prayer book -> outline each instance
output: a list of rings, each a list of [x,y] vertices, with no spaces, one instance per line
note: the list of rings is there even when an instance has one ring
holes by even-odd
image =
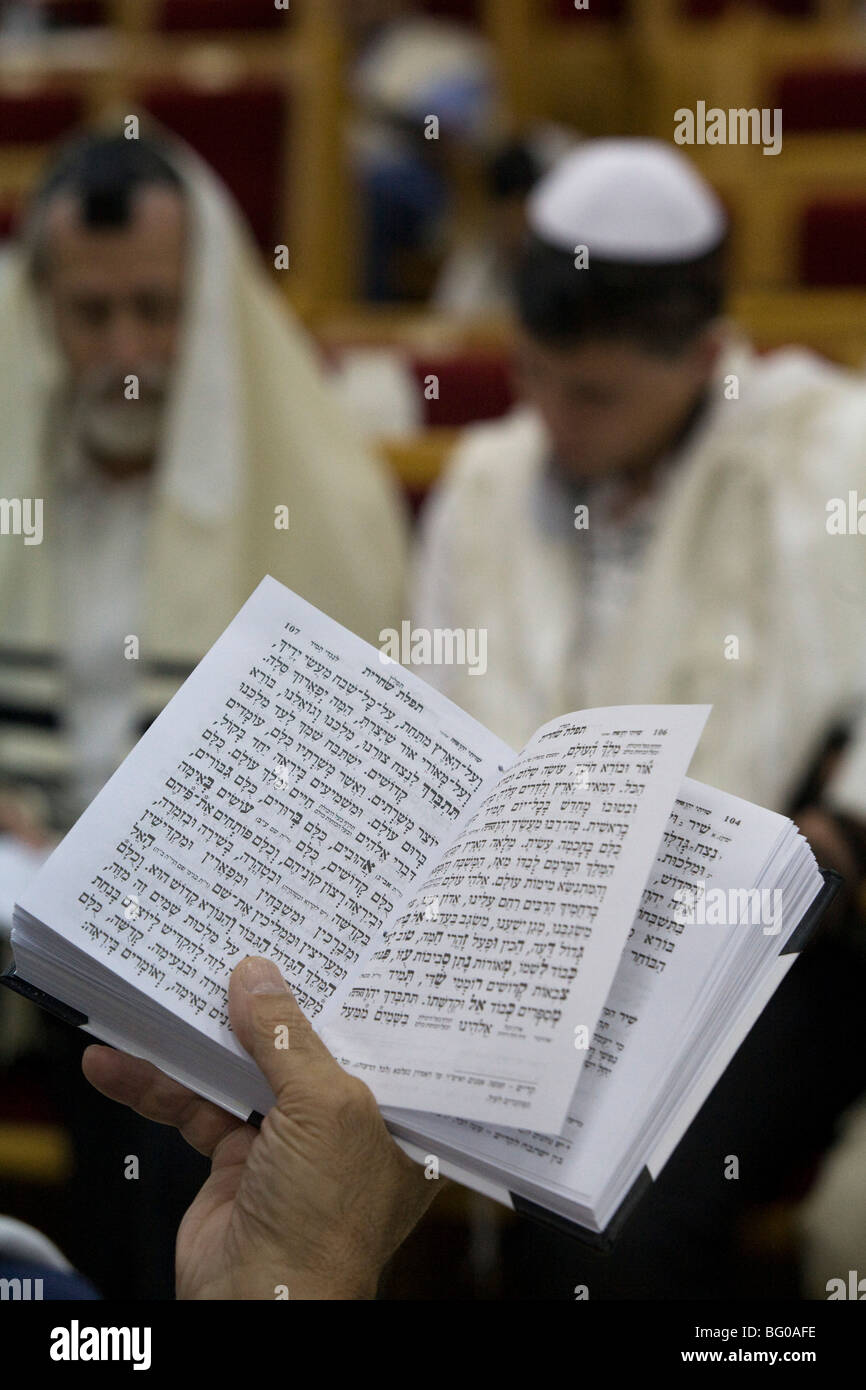
[[[13,912],[13,963],[3,982],[97,1038],[144,1059],[228,1111],[257,1124],[275,1101],[269,1086],[230,1028],[226,988],[231,969],[247,954],[276,961],[302,1009],[340,1064],[370,1087],[397,1142],[416,1160],[521,1212],[565,1226],[592,1244],[610,1245],[635,1202],[657,1175],[798,953],[838,882],[820,871],[806,841],[788,819],[685,776],[710,706],[634,705],[578,711],[548,722],[517,752],[418,677],[267,576],[24,890]]]

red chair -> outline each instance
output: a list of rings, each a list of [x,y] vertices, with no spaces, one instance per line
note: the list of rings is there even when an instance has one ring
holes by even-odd
[[[858,199],[826,199],[812,203],[803,212],[800,227],[799,263],[799,280],[802,285],[810,287],[866,287],[866,198]]]
[[[460,428],[476,421],[497,418],[506,413],[514,403],[514,392],[511,377],[510,357],[505,353],[464,352],[445,356],[413,357],[409,366],[418,383],[420,397],[423,403],[425,428]],[[438,378],[438,399],[425,399],[425,382],[431,376]]]
[[[0,205],[0,243],[13,239],[16,235],[18,230],[20,213],[19,206],[15,203],[4,200]]]
[[[262,31],[280,28],[291,15],[292,10],[277,9],[272,0],[163,0],[154,17],[153,26],[156,31],[167,32],[235,31],[239,30]]]
[[[575,10],[574,0],[549,0],[551,16],[564,21],[578,16],[582,22],[591,19],[618,21],[627,16],[629,8],[628,0],[591,0],[587,10]],[[687,20],[710,20],[722,18],[732,5],[732,0],[680,0],[675,17]],[[813,17],[817,12],[817,0],[745,0],[757,9],[764,9],[774,14],[788,18]],[[640,0],[632,0],[633,5]]]
[[[866,66],[839,64],[786,72],[777,79],[769,106],[782,109],[785,133],[854,130],[866,130]]]
[[[729,0],[680,0],[679,15],[680,19],[695,20],[711,20],[721,18],[729,7]]]
[[[24,93],[0,93],[0,144],[47,144],[61,137],[81,122],[85,111],[84,100],[78,93],[58,90],[43,89]]]
[[[550,0],[550,10],[552,19],[564,21],[575,20],[582,22],[590,21],[619,22],[628,16],[628,0],[590,0],[589,6],[584,10],[577,10],[574,5],[574,0]]]
[[[481,21],[481,0],[421,0],[419,7],[425,13],[435,17],[477,26]]]
[[[185,86],[151,87],[140,93],[143,105],[156,119],[186,140],[219,174],[243,210],[259,245],[272,254],[274,245],[286,241],[287,233],[282,221],[283,203],[282,195],[284,154],[291,115],[286,90],[278,83],[252,82],[213,92]]]
[[[818,13],[818,5],[817,0],[751,0],[754,4],[774,14],[787,18],[816,18]]]
[[[44,6],[44,12],[51,27],[81,28],[106,26],[110,25],[110,18],[105,0],[66,0],[66,3],[50,3]]]

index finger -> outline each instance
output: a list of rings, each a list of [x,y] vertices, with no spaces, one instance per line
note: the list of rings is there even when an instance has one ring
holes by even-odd
[[[222,1140],[236,1129],[244,1127],[244,1122],[170,1078],[151,1063],[106,1046],[93,1044],[82,1054],[82,1069],[87,1080],[105,1096],[128,1106],[147,1119],[177,1128],[187,1143],[209,1158]]]

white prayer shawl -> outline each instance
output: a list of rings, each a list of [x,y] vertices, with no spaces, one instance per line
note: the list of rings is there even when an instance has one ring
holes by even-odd
[[[582,620],[581,531],[566,527],[554,538],[536,520],[550,442],[539,416],[528,408],[466,433],[427,514],[416,564],[412,621],[423,628],[487,628],[487,674],[453,666],[428,667],[422,674],[517,748],[542,722],[578,707],[650,702],[709,702],[714,706],[690,774],[772,808],[783,808],[832,719],[849,714],[866,690],[866,546],[861,536],[828,535],[826,502],[864,484],[866,452],[866,389],[860,379],[797,349],[760,358],[732,339],[715,379],[710,410],[679,455],[631,601],[574,690]],[[724,384],[735,373],[740,399],[725,399]],[[727,637],[739,639],[739,659],[725,659]]]
[[[405,576],[406,518],[389,477],[362,446],[328,390],[311,344],[261,267],[247,232],[222,184],[189,149],[173,139],[168,143],[191,200],[192,232],[181,345],[157,475],[156,501],[147,539],[146,584],[140,651],[162,660],[197,661],[265,573],[269,572],[360,635],[376,640],[379,629],[399,618]],[[0,264],[0,471],[4,498],[43,498],[44,540],[38,547],[5,536],[0,543],[0,639],[5,644],[49,652],[57,646],[51,460],[46,457],[45,432],[49,406],[64,369],[39,319],[23,252],[13,250]],[[275,508],[288,507],[289,530],[275,527]]]

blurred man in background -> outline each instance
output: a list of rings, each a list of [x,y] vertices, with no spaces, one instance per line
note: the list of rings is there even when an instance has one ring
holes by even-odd
[[[265,275],[239,216],[221,184],[191,151],[174,140],[90,135],[64,149],[35,196],[20,245],[0,266],[0,471],[5,492],[0,564],[0,916],[6,923],[32,854],[76,818],[266,573],[271,574],[362,636],[372,638],[398,615],[404,574],[404,514],[388,479],[358,441],[325,385],[313,350]],[[70,1251],[107,1293],[121,1265],[129,1270],[127,1292],[171,1294],[171,1255],[177,1220],[201,1179],[201,1162],[171,1137],[130,1115],[119,1121],[100,1098],[82,1083],[77,1037],[5,990],[0,1005],[0,1060],[9,1064],[41,1053],[49,1062],[40,1072],[73,1137],[77,1182],[70,1195]],[[118,1244],[87,1239],[94,1189],[103,1190]],[[123,1183],[123,1152],[141,1156],[143,1185]]]
[[[745,1204],[775,1198],[829,1141],[836,1116],[864,1086],[866,1070],[852,1030],[866,979],[859,883],[866,878],[866,786],[832,784],[831,764],[866,695],[866,564],[861,536],[829,526],[832,504],[862,483],[866,440],[866,389],[859,378],[798,349],[758,358],[722,319],[727,219],[716,196],[672,146],[638,139],[587,141],[543,179],[529,199],[531,238],[517,274],[521,406],[503,420],[469,429],[426,513],[411,618],[419,628],[487,628],[488,671],[481,679],[456,666],[430,667],[424,676],[517,748],[545,721],[570,710],[634,702],[711,703],[714,707],[689,774],[800,818],[821,864],[839,867],[849,882],[833,931],[787,978],[607,1263],[560,1252],[595,1295],[688,1297],[732,1292],[731,1249]],[[841,1039],[838,1067],[792,1068],[804,1037],[839,1023],[851,1045]],[[742,1181],[723,1181],[724,1154],[740,1155]],[[544,1285],[544,1251],[532,1268]]]
[[[514,274],[527,235],[526,201],[536,182],[577,142],[578,136],[567,128],[551,123],[538,123],[519,136],[507,141],[491,155],[485,170],[485,180],[490,208],[482,228],[465,229],[439,274],[431,300],[431,309],[463,321],[502,314],[513,308]]]
[[[376,302],[428,298],[436,267],[477,216],[480,179],[485,158],[497,136],[501,116],[498,83],[488,43],[475,29],[391,0],[344,0],[343,11],[348,32],[357,47],[349,83],[356,110],[348,130],[351,159],[358,185],[362,228],[362,281],[364,297]]]
[[[227,193],[196,156],[176,142],[91,136],[66,148],[35,198],[21,246],[4,264],[0,281],[0,414],[4,423],[0,459],[7,497],[39,501],[43,532],[38,544],[9,536],[0,549],[0,618],[4,719],[0,720],[0,777],[9,785],[31,784],[50,794],[49,819],[61,828],[78,814],[266,572],[272,574],[347,626],[372,639],[399,607],[404,561],[403,514],[386,476],[358,444],[325,387],[312,349],[267,280]]]
[[[488,627],[488,673],[479,681],[457,667],[431,669],[429,679],[517,747],[545,720],[572,709],[632,701],[713,702],[714,708],[692,774],[773,808],[785,805],[832,722],[853,710],[866,689],[866,651],[851,636],[864,630],[863,548],[857,535],[829,534],[827,504],[859,483],[866,444],[866,393],[859,378],[799,349],[757,357],[723,320],[726,217],[713,192],[673,148],[652,140],[588,140],[543,180],[529,201],[530,242],[518,271],[518,383],[524,403],[507,418],[467,431],[427,512],[415,588],[414,619],[421,625]]]

